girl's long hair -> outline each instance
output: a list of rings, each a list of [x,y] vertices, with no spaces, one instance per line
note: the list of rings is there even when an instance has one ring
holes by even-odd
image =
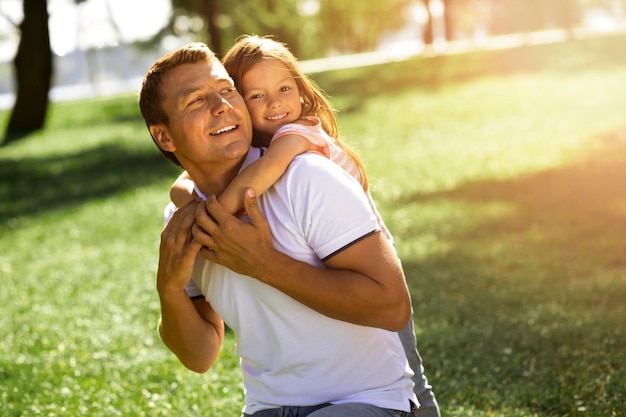
[[[295,57],[286,45],[271,38],[254,35],[244,35],[238,39],[234,46],[227,53],[222,60],[224,67],[233,79],[236,87],[240,88],[243,77],[253,66],[263,60],[277,60],[283,63],[289,70],[295,79],[301,97],[303,101],[302,110],[302,116],[317,116],[320,120],[323,129],[350,158],[357,165],[360,175],[360,182],[364,190],[368,190],[368,182],[364,166],[354,151],[344,142],[339,137],[339,132],[334,112],[329,103],[326,94],[308,77],[302,72]],[[255,146],[259,144],[253,139]]]

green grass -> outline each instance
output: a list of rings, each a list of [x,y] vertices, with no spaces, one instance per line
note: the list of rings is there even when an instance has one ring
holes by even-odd
[[[616,37],[505,51],[480,52],[319,74],[315,78],[333,97],[339,111],[342,136],[355,147],[367,165],[375,197],[391,231],[404,264],[415,307],[418,344],[445,416],[623,416],[626,397],[624,350],[626,343],[626,132],[626,38]],[[237,416],[244,398],[232,334],[228,334],[220,361],[208,374],[196,375],[183,368],[161,342],[154,328],[160,311],[154,284],[162,208],[177,170],[157,152],[138,113],[134,96],[53,105],[46,130],[0,149],[0,306],[0,416],[90,415],[95,416]]]

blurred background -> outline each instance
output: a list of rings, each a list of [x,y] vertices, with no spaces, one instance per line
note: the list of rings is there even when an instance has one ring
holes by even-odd
[[[626,0],[388,0],[384,1],[320,0],[100,0],[0,0],[0,108],[12,108],[19,82],[41,90],[49,90],[49,94],[27,94],[33,99],[54,101],[138,90],[141,78],[151,63],[166,51],[195,40],[207,42],[218,55],[229,48],[241,33],[271,34],[289,45],[296,56],[305,61],[304,69],[310,72],[345,65],[344,55],[358,54],[361,59],[349,58],[350,65],[361,65],[373,61],[396,59],[419,54],[440,54],[475,48],[516,46],[521,43],[562,41],[574,37],[594,36],[626,30]],[[34,72],[37,80],[50,71],[50,85],[28,83],[28,74],[20,77],[14,64],[20,43],[31,64],[22,66],[21,72]],[[28,130],[29,124],[37,125],[37,120],[19,122],[16,128]],[[37,108],[36,104],[30,103],[23,108]]]
[[[150,64],[164,52],[194,40],[205,41],[220,54],[234,43],[237,36],[244,33],[271,34],[284,41],[302,61],[365,52],[383,52],[394,55],[451,52],[460,47],[487,47],[489,37],[544,31],[554,40],[570,36],[580,36],[624,30],[626,23],[626,0],[390,0],[386,1],[312,0],[103,0],[0,0],[0,107],[7,108],[13,105],[16,86],[13,62],[26,25],[22,25],[26,13],[37,14],[47,13],[47,27],[40,25],[35,30],[48,32],[53,64],[50,99],[55,100],[139,89],[139,81]],[[45,58],[48,45],[39,43],[27,53]]]

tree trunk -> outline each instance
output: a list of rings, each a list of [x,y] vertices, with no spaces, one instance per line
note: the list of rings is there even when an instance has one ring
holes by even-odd
[[[207,28],[208,42],[211,49],[220,59],[223,57],[224,50],[223,49],[220,29],[216,23],[217,21],[219,11],[218,4],[218,0],[199,0],[199,9],[203,16]]]
[[[423,41],[425,45],[431,45],[433,42],[433,32],[432,15],[429,6],[429,0],[422,0],[426,10],[427,14],[427,21],[423,29]]]
[[[14,61],[16,80],[16,100],[8,124],[5,139],[5,143],[18,139],[29,133],[42,128],[45,124],[48,102],[48,95],[51,84],[52,70],[52,54],[49,36],[47,4],[47,0],[23,0],[24,18],[20,26],[21,34],[19,45]]]
[[[453,26],[454,22],[453,15],[454,14],[453,7],[453,0],[444,0],[444,13],[445,31],[446,39],[449,43],[454,40],[454,30]]]

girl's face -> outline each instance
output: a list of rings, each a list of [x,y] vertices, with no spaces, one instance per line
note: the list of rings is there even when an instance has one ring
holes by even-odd
[[[277,60],[264,60],[253,66],[242,78],[241,92],[251,116],[253,127],[257,135],[261,137],[271,137],[279,128],[300,118],[302,113],[302,105],[295,78],[284,64]]]

